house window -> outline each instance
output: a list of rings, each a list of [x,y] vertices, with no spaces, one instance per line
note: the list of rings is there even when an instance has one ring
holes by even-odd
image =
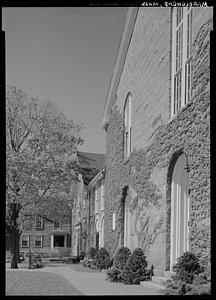
[[[27,234],[23,234],[21,237],[21,247],[29,247],[29,235]]]
[[[128,94],[128,95],[125,102],[124,111],[124,158],[128,158],[131,152],[131,136],[132,132],[131,117],[131,107],[132,105],[131,94]]]
[[[60,229],[61,228],[61,224],[60,220],[58,221],[54,221],[54,229]]]
[[[35,235],[34,240],[34,246],[37,247],[42,247],[42,235]]]
[[[172,109],[171,114],[173,115],[177,114],[179,110],[191,100],[191,89],[192,67],[192,20],[193,16],[192,13],[193,11],[191,7],[178,7],[174,8],[173,7],[172,32],[173,41],[172,46]]]
[[[35,228],[43,228],[43,221],[42,217],[38,216],[36,216],[35,219]]]

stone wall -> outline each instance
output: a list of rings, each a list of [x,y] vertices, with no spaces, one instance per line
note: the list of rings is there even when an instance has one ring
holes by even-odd
[[[163,270],[169,270],[170,236],[170,187],[173,168],[179,154],[183,152],[187,157],[190,170],[190,187],[191,209],[190,232],[190,249],[196,252],[203,264],[207,265],[210,259],[210,132],[209,109],[210,105],[209,82],[209,68],[210,64],[209,55],[209,35],[212,28],[212,11],[208,8],[197,8],[194,18],[193,27],[196,33],[193,37],[193,82],[192,101],[177,114],[174,118],[170,120],[170,87],[171,9],[159,8],[140,8],[117,92],[117,97],[110,116],[109,125],[107,129],[105,197],[105,246],[113,255],[122,242],[122,201],[128,188],[134,189],[136,195],[132,198],[131,210],[136,216],[136,231],[138,243],[145,251],[149,264],[153,263],[156,269]],[[129,159],[124,162],[123,153],[123,105],[129,91],[132,95],[132,141],[133,151]],[[116,230],[112,230],[112,213],[117,212],[117,223]]]

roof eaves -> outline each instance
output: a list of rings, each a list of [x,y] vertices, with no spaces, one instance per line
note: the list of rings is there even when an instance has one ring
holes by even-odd
[[[103,120],[101,126],[105,131],[109,122],[109,114],[111,110],[115,97],[116,92],[124,64],[126,57],[132,34],[138,11],[139,7],[129,7],[125,22],[121,40],[115,64],[114,69],[111,80],[110,82],[103,114]]]

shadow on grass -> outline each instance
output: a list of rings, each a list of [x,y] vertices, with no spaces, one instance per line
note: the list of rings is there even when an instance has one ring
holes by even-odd
[[[44,273],[37,271],[27,271],[11,270],[6,271],[6,295],[79,295],[83,294],[79,291],[65,279],[61,276],[56,274],[48,273]]]

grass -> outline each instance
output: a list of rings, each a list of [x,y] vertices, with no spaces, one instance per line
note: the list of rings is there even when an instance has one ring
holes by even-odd
[[[44,273],[36,270],[30,271],[8,270],[6,273],[6,295],[81,295],[82,293],[80,292],[65,279],[61,276],[56,274],[48,273]]]
[[[78,264],[70,264],[66,265],[69,266],[74,270],[80,272],[95,273],[95,272],[99,273],[97,272],[101,273],[101,271],[99,270],[92,269],[85,267],[80,263]]]

